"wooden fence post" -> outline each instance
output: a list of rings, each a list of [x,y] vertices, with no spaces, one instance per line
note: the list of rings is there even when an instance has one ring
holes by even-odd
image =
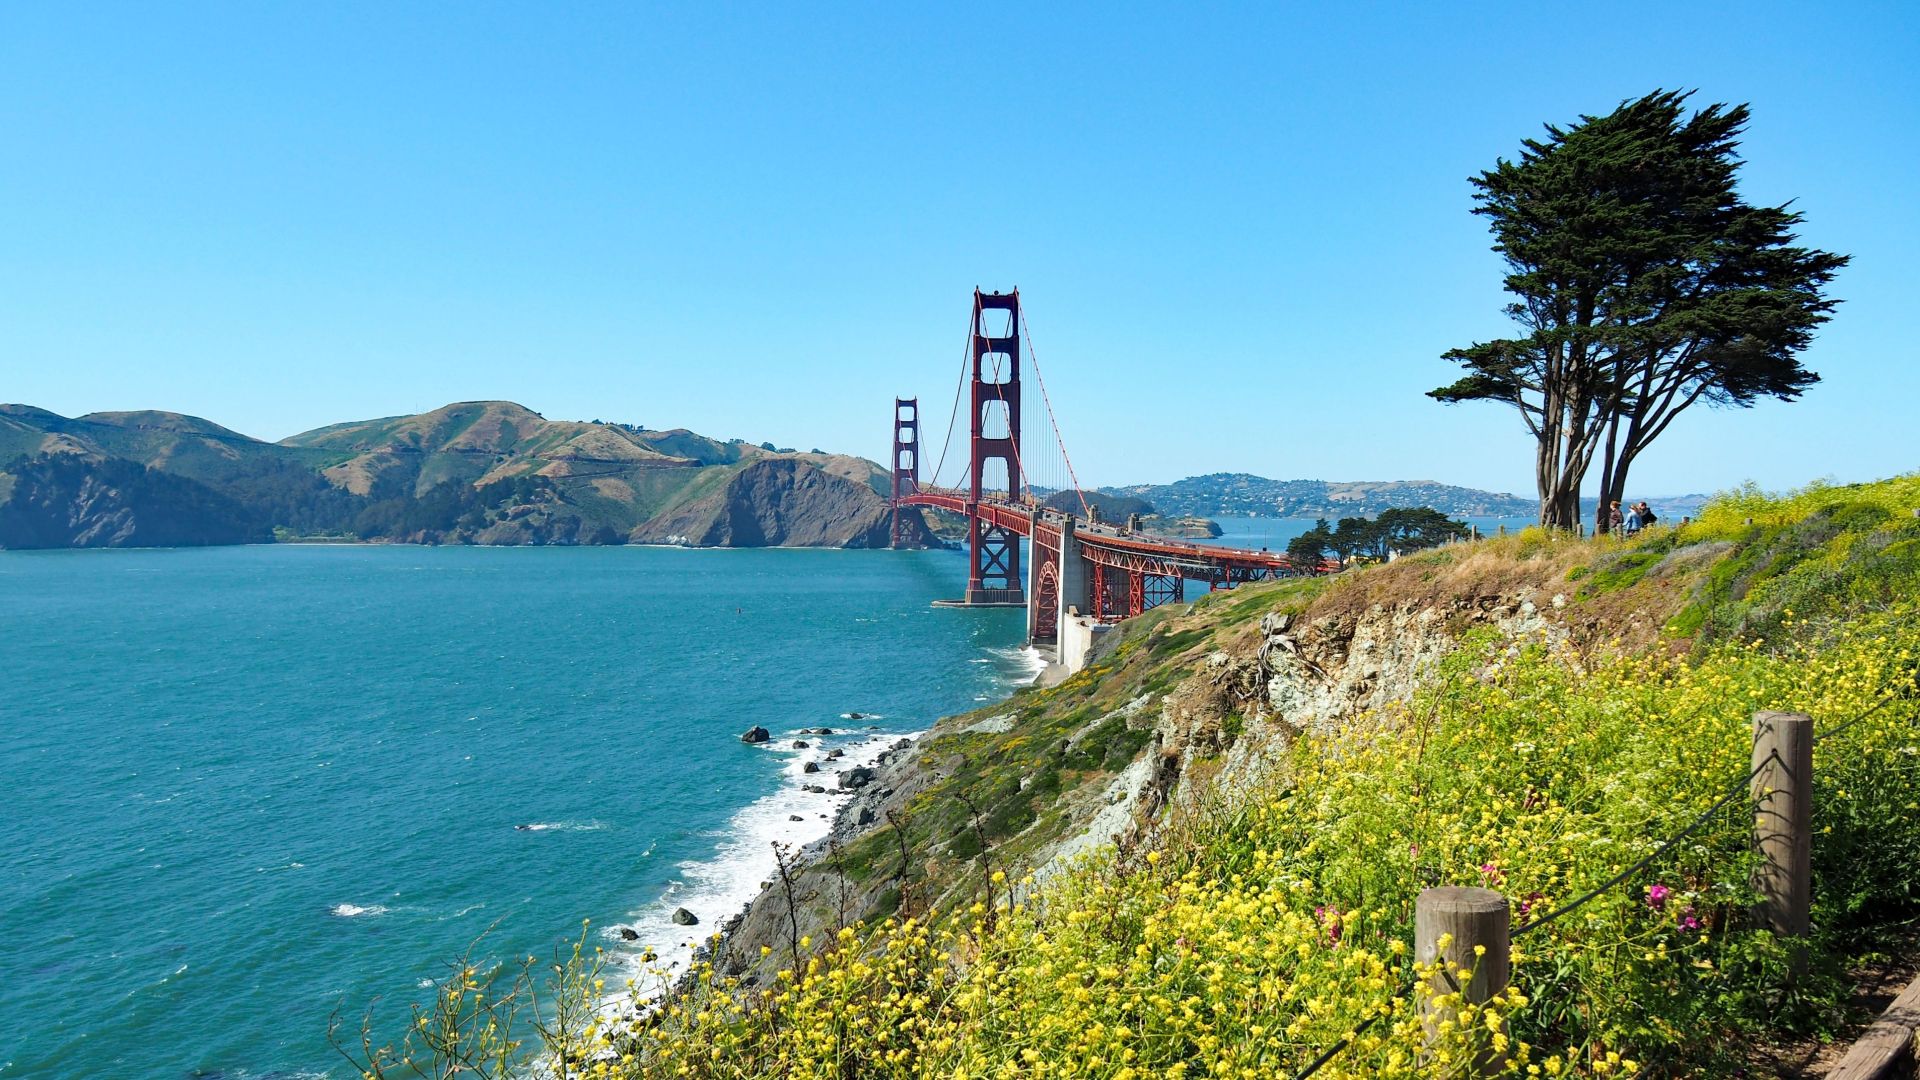
[[[1757,914],[1762,925],[1783,936],[1804,937],[1810,926],[1813,720],[1802,713],[1765,711],[1754,713],[1751,793],[1755,805],[1754,845],[1761,858],[1752,882],[1761,899]]]
[[[1417,897],[1415,959],[1418,964],[1442,964],[1429,983],[1431,992],[1423,998],[1420,1006],[1429,1038],[1440,1021],[1454,1018],[1457,1008],[1435,1006],[1434,1002],[1443,995],[1459,993],[1463,1003],[1480,1004],[1507,990],[1510,976],[1510,911],[1507,899],[1495,891],[1474,887],[1448,886],[1424,889]],[[1474,1061],[1475,1074],[1493,1075],[1503,1056],[1488,1051]],[[1463,985],[1456,974],[1463,968],[1473,974]]]

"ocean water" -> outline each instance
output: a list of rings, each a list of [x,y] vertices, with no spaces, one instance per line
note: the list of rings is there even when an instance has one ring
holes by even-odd
[[[1001,696],[1033,674],[1019,611],[931,609],[963,585],[964,559],[953,552],[697,551],[649,548],[514,549],[268,546],[218,549],[0,554],[0,1078],[246,1078],[353,1075],[327,1043],[328,1016],[338,1008],[352,1027],[370,1001],[391,1032],[463,951],[485,961],[550,953],[592,921],[588,942],[631,957],[641,943],[672,951],[737,908],[771,869],[769,842],[820,836],[835,800],[799,791],[801,760],[837,745],[856,757],[946,715]],[[835,727],[806,751],[790,747],[799,727]],[[736,737],[754,723],[771,729],[775,743],[749,747]],[[691,933],[666,918],[680,904],[703,919]]]

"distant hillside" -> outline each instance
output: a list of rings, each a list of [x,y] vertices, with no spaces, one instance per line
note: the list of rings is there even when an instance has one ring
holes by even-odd
[[[1080,493],[1069,490],[1054,492],[1042,500],[1047,507],[1079,515],[1088,509],[1098,513],[1101,519],[1108,522],[1124,522],[1132,515],[1152,515],[1157,513],[1156,507],[1147,499],[1104,491],[1088,491]]]
[[[523,544],[602,544],[668,542],[724,546],[872,546],[886,543],[885,475],[875,463],[844,455],[774,451],[736,440],[723,442],[683,430],[653,431],[626,424],[549,420],[513,402],[461,402],[423,414],[335,424],[270,444],[195,417],[163,412],[95,413],[73,419],[25,405],[0,405],[0,546],[115,546],[236,542],[270,537],[319,535],[430,543]]]
[[[1105,493],[1147,500],[1162,514],[1173,516],[1210,516],[1331,517],[1371,515],[1392,507],[1428,506],[1451,516],[1534,516],[1539,508],[1533,499],[1425,481],[1334,482],[1313,480],[1275,480],[1243,473],[1217,473],[1183,479],[1170,484],[1121,486],[1102,489]]]

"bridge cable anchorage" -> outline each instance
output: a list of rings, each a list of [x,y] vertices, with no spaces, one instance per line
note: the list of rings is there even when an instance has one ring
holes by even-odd
[[[1031,338],[1030,321],[1022,318],[1020,329],[1027,342],[1027,355],[1033,368],[1036,380],[1042,393],[1043,405],[1054,432],[1054,436],[1070,480],[1084,515],[1091,517],[1091,511],[1075,471],[1055,414],[1052,409],[1043,374]]]

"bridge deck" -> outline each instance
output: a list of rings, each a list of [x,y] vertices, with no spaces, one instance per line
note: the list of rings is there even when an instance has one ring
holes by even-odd
[[[1279,577],[1316,571],[1320,567],[1303,567],[1287,556],[1270,552],[1146,537],[1073,515],[1075,539],[1082,545],[1110,557],[1114,564],[1156,573],[1211,580],[1233,572],[1262,572]],[[900,498],[900,504],[937,508],[963,516],[971,516],[1026,537],[1038,532],[1038,540],[1057,548],[1062,524],[1070,515],[1051,508],[998,499],[983,499],[975,504],[962,492],[924,488]]]

